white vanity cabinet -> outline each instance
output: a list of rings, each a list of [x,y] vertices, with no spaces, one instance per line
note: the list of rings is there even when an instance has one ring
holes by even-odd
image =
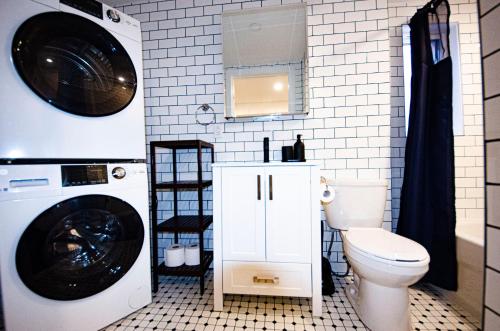
[[[308,297],[313,297],[313,315],[317,316],[321,315],[321,245],[319,191],[319,166],[314,163],[215,163],[213,167],[214,251],[214,308],[221,311],[223,307],[223,293]]]

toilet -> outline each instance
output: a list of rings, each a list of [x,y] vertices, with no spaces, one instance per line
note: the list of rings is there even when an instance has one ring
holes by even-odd
[[[425,248],[416,242],[393,233],[382,228],[387,190],[387,182],[379,180],[374,181],[366,180],[327,180],[327,186],[335,198],[322,201],[324,207],[327,222],[330,227],[340,230],[343,243],[344,253],[353,270],[353,282],[346,287],[345,291],[349,301],[364,324],[373,331],[404,331],[411,330],[408,287],[422,278],[428,270],[430,258]]]

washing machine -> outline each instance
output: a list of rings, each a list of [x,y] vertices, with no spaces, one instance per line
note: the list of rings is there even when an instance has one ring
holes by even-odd
[[[0,165],[0,276],[3,310],[6,329],[10,331],[25,330],[97,330],[135,311],[151,302],[151,287],[148,197],[146,165],[142,163],[129,164]]]
[[[0,96],[0,159],[97,159],[130,160],[145,159],[145,134],[142,49],[140,22],[106,5],[94,0],[1,0],[0,5],[0,71],[1,75]]]

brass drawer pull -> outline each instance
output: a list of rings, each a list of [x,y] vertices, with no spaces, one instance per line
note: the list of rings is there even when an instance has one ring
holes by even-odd
[[[279,284],[279,277],[262,277],[254,276],[253,278],[253,282],[256,283],[272,284],[276,285]]]

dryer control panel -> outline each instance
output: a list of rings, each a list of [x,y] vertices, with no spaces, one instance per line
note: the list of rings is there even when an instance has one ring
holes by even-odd
[[[108,184],[108,174],[106,165],[61,165],[62,183],[62,187],[87,185]]]
[[[94,0],[60,0],[60,3],[64,4],[77,9],[90,15],[92,15],[101,19],[103,19],[103,12],[102,3],[99,2]]]

